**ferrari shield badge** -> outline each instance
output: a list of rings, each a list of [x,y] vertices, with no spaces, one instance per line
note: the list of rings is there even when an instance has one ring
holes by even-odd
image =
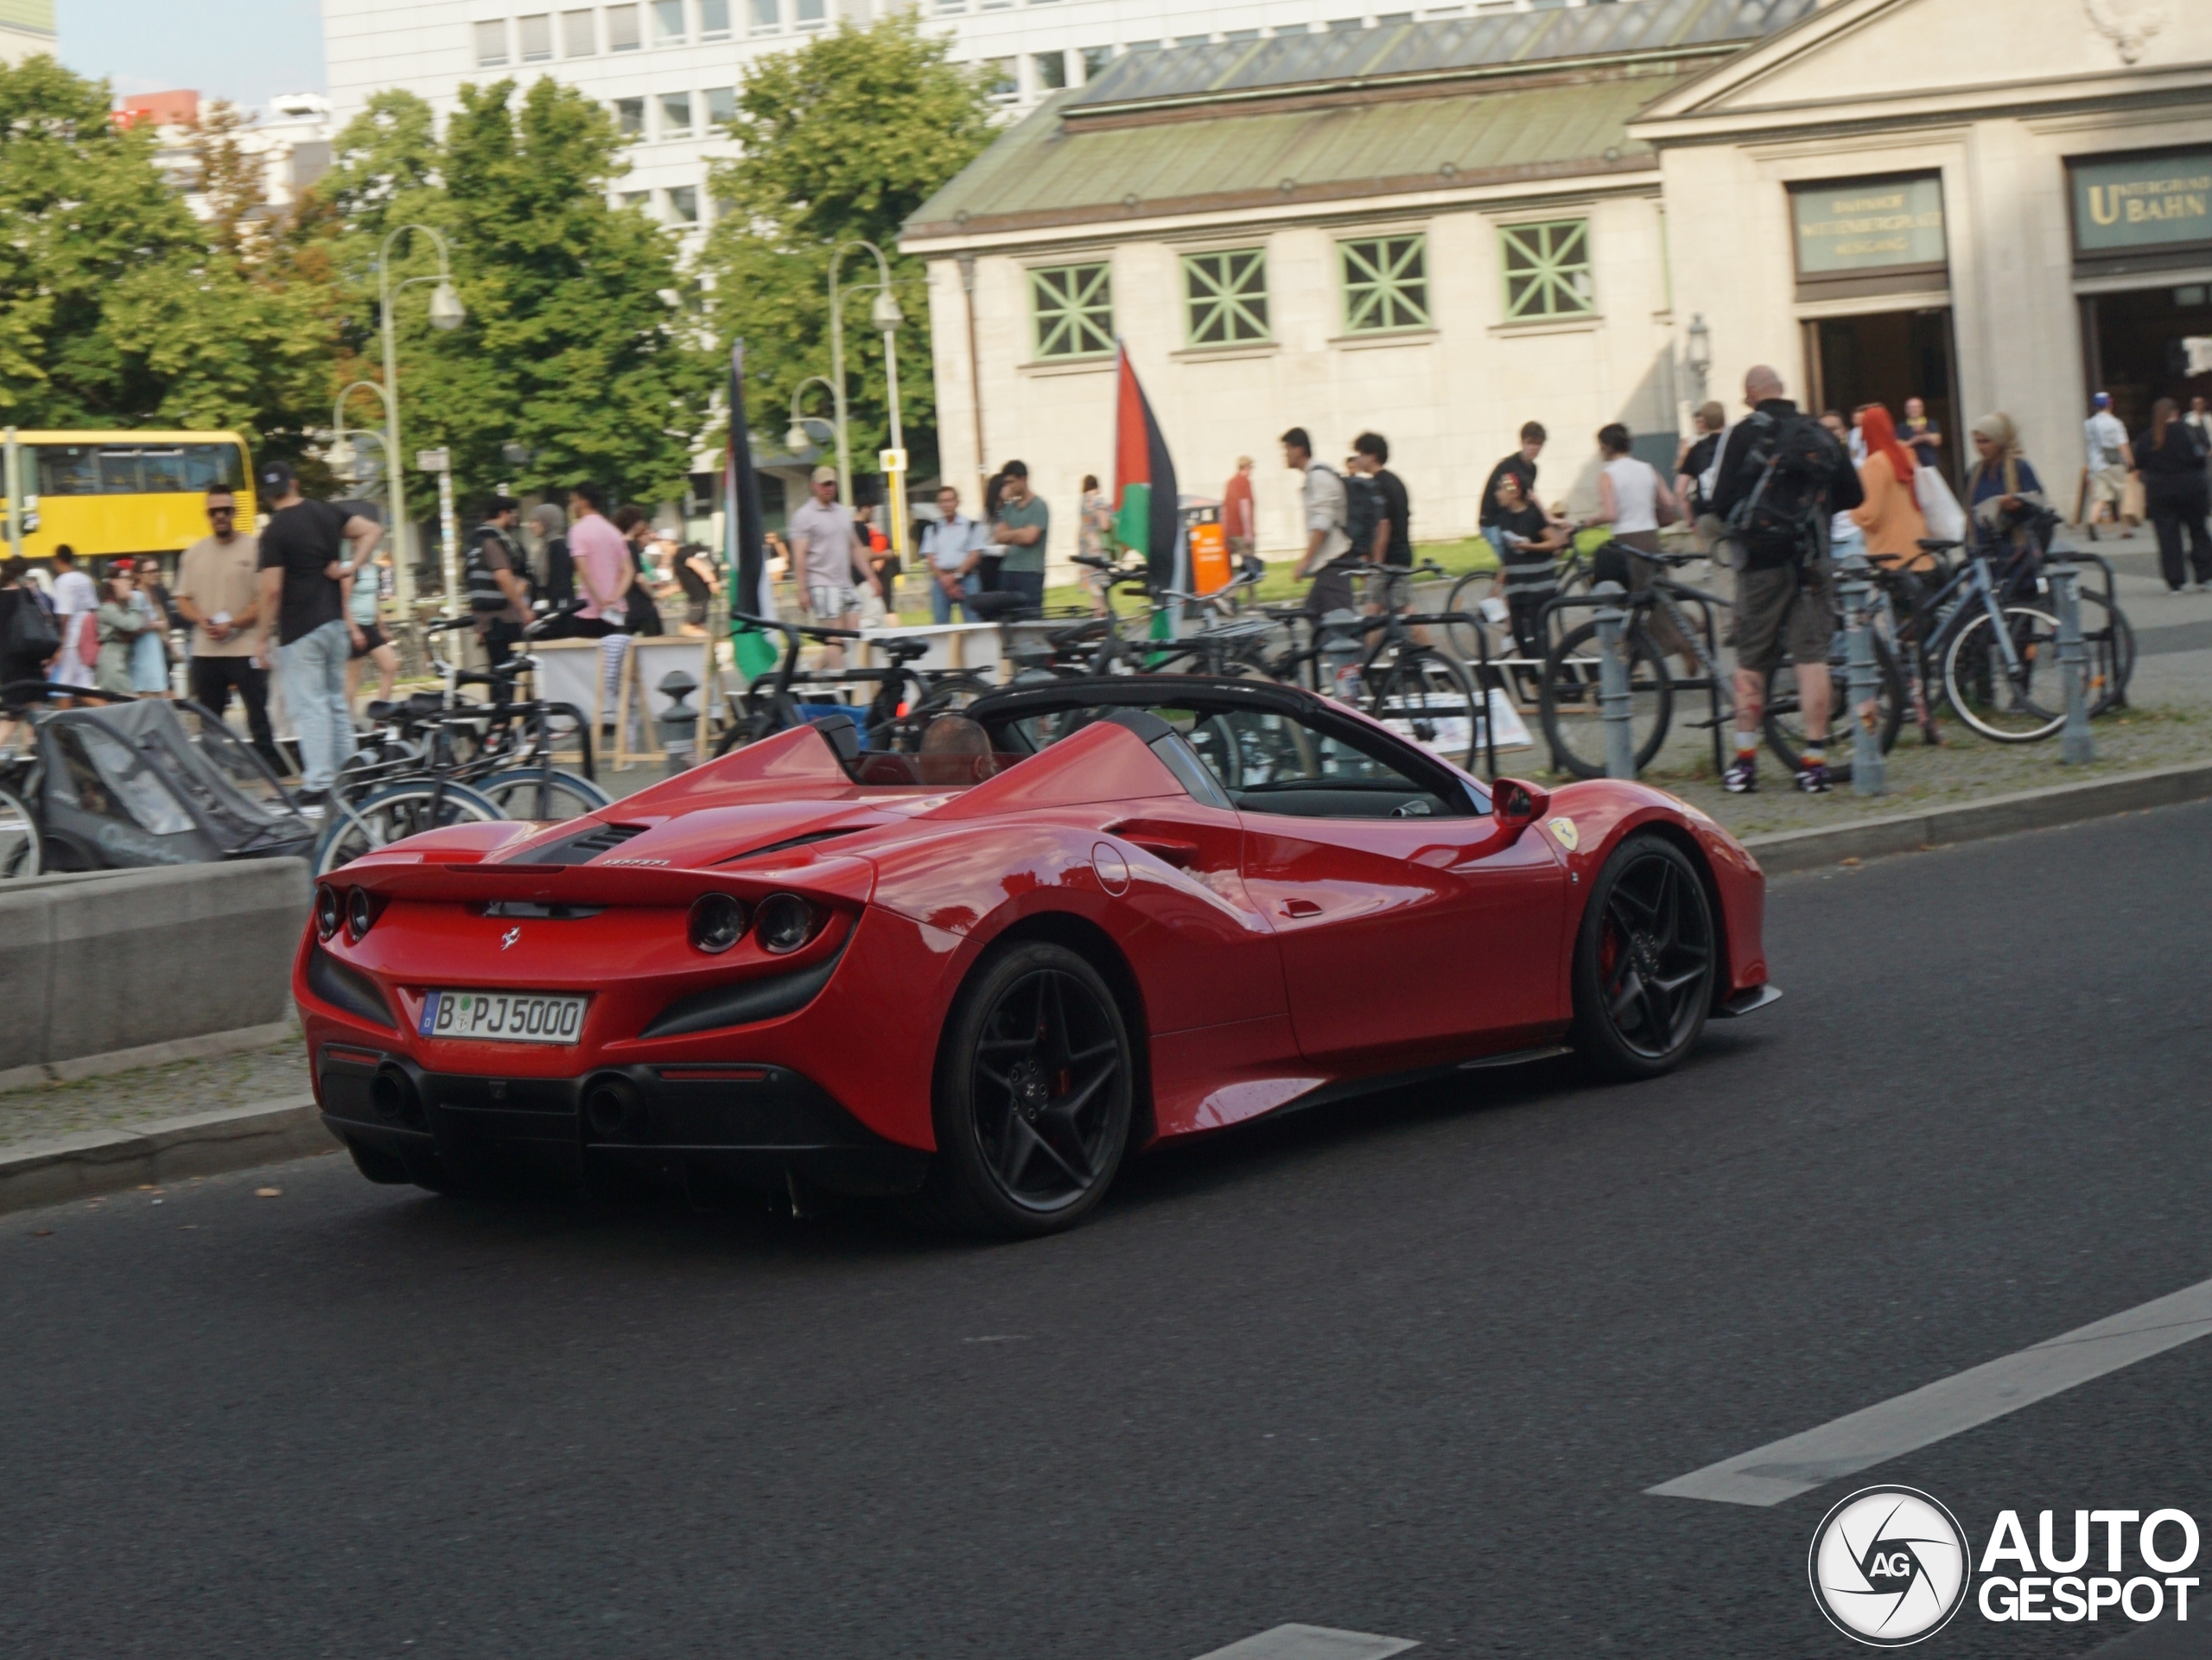
[[[1579,833],[1573,820],[1566,817],[1558,817],[1549,821],[1547,826],[1563,848],[1571,852],[1579,847]]]

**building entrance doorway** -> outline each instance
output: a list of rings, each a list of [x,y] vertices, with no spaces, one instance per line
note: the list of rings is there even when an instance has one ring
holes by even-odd
[[[2159,398],[2173,398],[2184,413],[2193,395],[2212,398],[2212,372],[2190,376],[2186,338],[2212,336],[2212,284],[2197,282],[2082,297],[2083,337],[2088,351],[2088,391],[2106,391],[2113,395],[2114,410],[2133,435],[2149,427],[2153,403]]]
[[[1811,395],[1807,406],[1815,413],[1835,410],[1848,422],[1854,409],[1877,402],[1885,406],[1902,429],[1907,398],[1922,398],[1929,417],[1942,436],[1941,467],[1955,487],[1959,479],[1961,436],[1955,397],[1951,312],[1945,307],[1813,320],[1804,324]]]

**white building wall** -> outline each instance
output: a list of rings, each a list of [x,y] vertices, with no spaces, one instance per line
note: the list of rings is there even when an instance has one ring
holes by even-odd
[[[1417,541],[1472,536],[1483,480],[1531,418],[1552,434],[1540,472],[1542,495],[1585,512],[1595,507],[1596,429],[1618,419],[1646,434],[1676,430],[1676,397],[1667,361],[1666,278],[1656,197],[1649,181],[1599,195],[1451,202],[1418,215],[1268,225],[1159,226],[1116,243],[1067,243],[983,252],[975,260],[976,334],[983,393],[984,467],[976,455],[965,315],[957,258],[930,259],[941,454],[971,503],[983,473],[1019,457],[1060,524],[1071,524],[1086,472],[1112,486],[1116,385],[1113,359],[1034,363],[1027,277],[1030,267],[1107,258],[1111,264],[1116,325],[1161,424],[1185,493],[1217,496],[1241,455],[1254,457],[1260,546],[1278,557],[1304,547],[1295,476],[1282,470],[1279,434],[1294,424],[1306,428],[1322,460],[1339,463],[1363,429],[1382,432],[1412,498]],[[1507,325],[1499,225],[1577,217],[1590,219],[1597,314],[1569,321]],[[1433,328],[1404,335],[1347,336],[1336,245],[1342,237],[1425,232]],[[1267,247],[1272,343],[1219,349],[1186,350],[1180,302],[1180,255],[1190,251],[1256,245]],[[1075,539],[1055,530],[1052,551],[1064,561]]]
[[[620,54],[607,50],[607,3],[563,6],[558,0],[322,0],[327,89],[340,127],[382,89],[412,90],[443,113],[455,106],[461,85],[550,75],[603,101],[644,98],[647,116],[622,193],[646,193],[652,212],[668,217],[671,188],[696,188],[702,206],[709,164],[734,149],[709,131],[699,95],[739,84],[745,66],[763,54],[789,48],[846,17],[862,24],[893,10],[889,0],[729,0],[729,36],[707,40],[700,0],[682,0],[685,32],[681,44],[656,44],[652,0],[639,0],[642,47]],[[1139,46],[1323,29],[1338,25],[1527,9],[1530,0],[1484,0],[1377,13],[1366,0],[1251,0],[1244,3],[1182,8],[1166,0],[989,0],[926,1],[918,7],[931,28],[952,37],[957,60],[1003,60],[1014,77],[1008,111],[1023,111],[1059,85],[1083,85],[1089,63]],[[553,55],[543,61],[522,62],[517,19],[538,15],[552,19]],[[664,134],[658,118],[662,95],[694,93],[693,132]],[[571,57],[563,50],[563,17],[578,10],[592,13],[596,50]],[[488,67],[478,62],[476,27],[480,22],[504,27],[507,62]],[[756,6],[774,22],[755,27]]]

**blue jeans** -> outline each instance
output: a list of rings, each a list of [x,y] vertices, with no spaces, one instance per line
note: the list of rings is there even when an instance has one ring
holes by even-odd
[[[933,573],[930,577],[928,586],[932,620],[936,625],[947,625],[952,620],[952,610],[957,602],[941,588]],[[977,577],[972,573],[962,579],[960,587],[963,596],[970,595],[978,591]],[[967,620],[966,607],[962,605],[962,620]]]
[[[1045,584],[1045,574],[1041,571],[1006,571],[1002,567],[1000,577],[1001,590],[1021,595],[1026,606],[1033,614],[1041,614]]]
[[[346,667],[350,653],[350,637],[346,621],[340,618],[321,626],[303,637],[277,648],[276,655],[285,702],[297,732],[302,769],[302,788],[314,793],[328,790],[339,767],[353,752],[355,740],[346,690]]]

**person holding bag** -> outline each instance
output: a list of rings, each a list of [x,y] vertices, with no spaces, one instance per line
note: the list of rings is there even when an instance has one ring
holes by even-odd
[[[1917,544],[1930,534],[1916,492],[1919,469],[1911,451],[1899,440],[1891,417],[1884,406],[1874,404],[1861,412],[1860,426],[1868,454],[1858,470],[1865,500],[1847,513],[1863,536],[1868,557],[1885,567],[1920,572],[1931,569],[1935,561]]]
[[[49,665],[60,653],[62,638],[44,595],[30,580],[29,560],[16,557],[0,567],[0,685],[47,679]]]

